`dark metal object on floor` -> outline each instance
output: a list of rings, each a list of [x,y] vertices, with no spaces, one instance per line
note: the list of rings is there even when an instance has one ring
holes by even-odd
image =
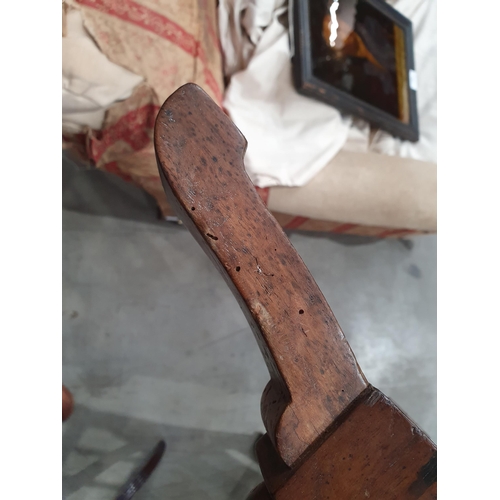
[[[144,465],[140,469],[138,472],[133,475],[123,488],[121,493],[114,500],[130,500],[144,484],[158,465],[166,449],[166,444],[164,440],[161,440],[156,446]]]

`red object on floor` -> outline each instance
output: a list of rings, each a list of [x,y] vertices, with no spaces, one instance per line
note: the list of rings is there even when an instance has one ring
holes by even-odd
[[[67,420],[73,411],[74,403],[72,395],[68,389],[63,385],[62,388],[62,421]]]

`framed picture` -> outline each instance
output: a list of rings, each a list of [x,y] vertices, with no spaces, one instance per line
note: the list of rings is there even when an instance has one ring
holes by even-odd
[[[412,23],[383,0],[292,0],[290,10],[293,21],[290,25],[294,85],[299,93],[332,105],[341,111],[363,118],[375,126],[403,139],[415,142],[419,137],[416,89],[416,74],[414,65]]]

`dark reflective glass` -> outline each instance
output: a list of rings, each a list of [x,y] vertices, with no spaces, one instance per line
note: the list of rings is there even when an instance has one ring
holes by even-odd
[[[368,2],[361,0],[340,0],[337,12],[338,29],[334,46],[330,46],[330,12],[331,0],[315,0],[309,2],[312,61],[313,75],[321,80],[395,117],[405,124],[410,122],[410,110],[408,90],[408,72],[406,66],[404,33],[402,29]]]

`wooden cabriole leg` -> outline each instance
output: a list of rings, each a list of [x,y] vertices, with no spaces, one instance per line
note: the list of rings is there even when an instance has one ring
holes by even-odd
[[[436,447],[426,435],[387,398],[367,382],[336,319],[312,276],[273,216],[269,213],[245,172],[243,161],[247,141],[222,110],[196,85],[188,84],[178,90],[163,104],[156,121],[154,142],[161,179],[170,204],[222,274],[239,303],[253,331],[269,370],[270,380],[263,393],[261,411],[267,434],[258,444],[257,451],[265,485],[256,489],[250,498],[271,498],[287,500],[341,499],[435,499],[436,481]]]

